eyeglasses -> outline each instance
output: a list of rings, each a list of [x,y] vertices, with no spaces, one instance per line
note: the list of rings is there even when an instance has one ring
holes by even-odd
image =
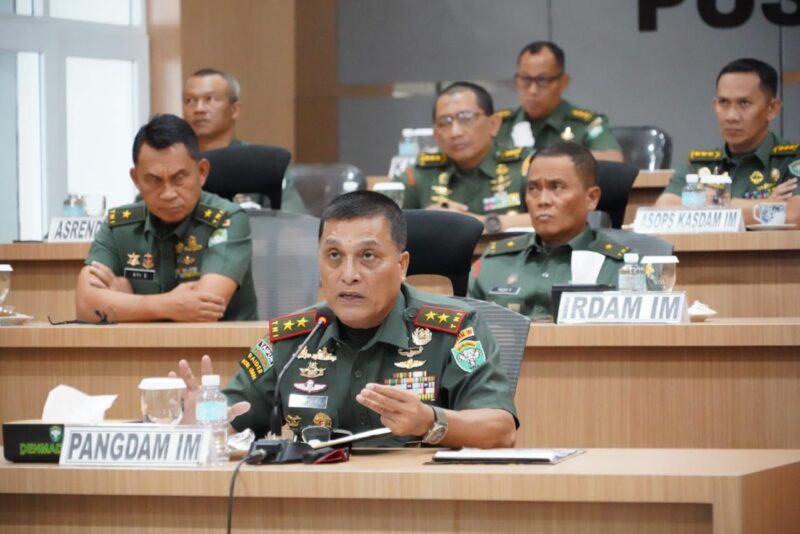
[[[435,126],[440,129],[447,129],[455,122],[462,126],[471,126],[477,118],[485,113],[478,111],[468,110],[464,110],[452,115],[443,115],[436,118],[435,122]]]
[[[524,89],[528,89],[532,84],[536,85],[538,89],[546,89],[555,81],[563,76],[563,72],[553,76],[543,76],[531,77],[526,75],[518,74],[518,73],[514,75],[514,81],[517,86]]]

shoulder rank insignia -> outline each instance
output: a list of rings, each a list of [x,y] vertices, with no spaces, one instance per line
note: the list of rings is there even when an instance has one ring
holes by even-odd
[[[110,209],[108,215],[108,224],[113,227],[142,221],[145,217],[145,210],[143,206],[129,205]]]
[[[588,246],[590,250],[614,258],[623,258],[626,253],[630,252],[631,248],[629,246],[625,246],[601,237]]]
[[[523,147],[517,147],[509,149],[501,150],[496,153],[496,157],[497,161],[502,163],[518,161],[522,158],[523,152]]]
[[[201,204],[199,204],[195,212],[195,217],[205,223],[215,228],[217,228],[221,226],[223,222],[223,218],[227,212],[225,209],[221,209],[213,208],[209,206]]]
[[[270,342],[274,342],[295,337],[304,334],[311,332],[316,322],[316,311],[313,310],[279,317],[270,320],[268,329]]]
[[[458,333],[460,326],[467,314],[467,311],[462,309],[454,309],[427,305],[423,305],[419,309],[413,323],[415,326],[427,328],[440,331],[454,335]]]
[[[691,163],[700,162],[709,162],[720,161],[723,159],[721,150],[690,150],[688,158]]]
[[[784,144],[774,146],[771,151],[771,155],[790,156],[798,154],[798,149],[800,149],[800,144]]]
[[[513,110],[510,108],[503,108],[505,109],[498,110],[494,113],[503,120],[505,120],[511,118],[513,114]]]
[[[438,167],[442,167],[448,164],[448,158],[444,154],[440,153],[420,153],[417,160],[417,166],[423,168]]]
[[[494,241],[490,243],[486,253],[487,256],[491,256],[501,254],[520,251],[528,247],[528,241],[527,236],[519,236],[517,237],[511,238],[499,241]]]
[[[587,123],[591,122],[595,118],[596,114],[590,111],[576,108],[575,108],[570,111],[571,117]]]

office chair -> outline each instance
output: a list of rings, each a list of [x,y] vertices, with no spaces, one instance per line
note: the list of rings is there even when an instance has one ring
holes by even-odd
[[[499,346],[500,362],[510,385],[512,396],[514,395],[519,376],[519,372],[524,355],[531,319],[525,316],[493,303],[466,297],[456,297],[474,307],[480,316],[487,324]]]
[[[624,230],[612,228],[601,228],[596,231],[601,235],[605,235],[611,240],[622,245],[626,245],[630,247],[632,252],[638,253],[640,257],[651,255],[652,256],[667,256],[673,254],[673,244],[669,241],[647,234],[641,234]]]
[[[233,146],[201,152],[201,156],[210,161],[210,171],[204,189],[230,200],[238,193],[258,193],[269,199],[269,207],[276,210],[281,208],[281,184],[292,153],[280,147],[261,145],[243,145]]]
[[[424,274],[434,274],[450,278],[455,296],[465,296],[467,292],[469,274],[472,262],[474,250],[483,232],[483,223],[472,217],[454,212],[417,209],[419,210],[404,210],[408,227],[408,240],[407,249],[410,254],[410,262],[407,275]]]
[[[601,196],[596,210],[608,213],[611,219],[611,227],[620,228],[624,221],[625,212],[631,188],[639,172],[637,168],[629,164],[607,161],[597,161],[598,169],[597,184],[601,190]]]
[[[288,167],[284,195],[292,199],[287,204],[285,209],[296,213],[304,213],[320,218],[324,210],[333,199],[344,193],[366,189],[366,179],[357,167],[347,164],[338,164],[293,164]]]
[[[617,126],[612,128],[613,134],[621,144],[625,162],[633,165],[639,169],[652,170],[670,168],[672,152],[672,144],[671,137],[663,130],[654,126]]]
[[[317,300],[319,286],[318,235],[319,219],[310,216],[271,210],[256,210],[247,212],[249,216],[253,249],[252,272],[257,301],[259,319],[264,320],[291,313],[297,310],[314,304]]]

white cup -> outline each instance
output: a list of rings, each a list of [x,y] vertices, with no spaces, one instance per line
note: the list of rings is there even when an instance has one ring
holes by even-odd
[[[104,195],[96,194],[85,194],[81,198],[86,216],[91,217],[104,217],[106,209],[106,199]]]
[[[402,182],[394,181],[387,182],[379,182],[374,185],[373,190],[374,191],[381,193],[390,198],[402,208],[404,199],[405,187]]]
[[[786,202],[775,202],[773,203],[760,203],[753,206],[753,217],[760,223],[764,225],[784,225],[786,218]]]
[[[183,394],[186,386],[183,380],[179,378],[155,377],[143,379],[139,385],[142,416],[145,423],[153,423],[169,425],[176,425],[181,421],[183,414]]]

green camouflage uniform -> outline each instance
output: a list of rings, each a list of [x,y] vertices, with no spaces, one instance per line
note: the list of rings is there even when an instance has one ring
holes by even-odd
[[[303,312],[269,320],[268,334],[254,345],[241,361],[241,367],[224,390],[230,404],[245,400],[252,404],[250,411],[235,419],[232,425],[240,431],[249,426],[261,437],[268,429],[277,375],[314,326],[316,315],[323,314],[332,320],[315,345],[307,348],[289,368],[283,377],[280,389],[286,424],[296,432],[309,425],[320,425],[348,430],[356,433],[381,427],[380,415],[356,402],[356,395],[369,383],[388,384],[416,393],[423,402],[456,410],[490,408],[506,410],[516,417],[513,401],[506,378],[500,366],[498,347],[491,333],[472,308],[460,301],[421,292],[404,284],[390,313],[371,338],[357,351],[343,340],[343,330],[324,301]],[[379,440],[368,440],[369,445],[401,446],[412,437],[390,436]]]
[[[571,256],[573,250],[584,250],[596,252],[606,256],[596,281],[597,284],[606,284],[616,287],[618,270],[623,263],[623,255],[631,249],[614,242],[587,227],[567,244],[550,249],[545,248],[534,234],[520,236],[492,243],[472,268],[468,296],[492,302],[528,316],[539,316],[552,315],[551,289],[554,284],[568,284],[571,278]]]
[[[590,150],[621,150],[620,144],[612,134],[608,119],[605,115],[575,107],[566,100],[562,100],[556,109],[544,120],[530,121],[526,115],[524,109],[520,107],[513,111],[508,109],[497,111],[503,121],[497,137],[498,146],[507,147],[515,146],[512,137],[512,131],[515,124],[525,121],[530,122],[533,136],[535,141],[534,148],[538,149],[546,147],[561,141],[572,141]]]
[[[251,270],[252,249],[249,220],[246,214],[238,205],[208,192],[202,192],[199,202],[192,215],[176,225],[166,226],[153,216],[142,201],[110,210],[107,220],[99,229],[85,263],[97,261],[109,267],[115,275],[128,278],[135,294],[158,294],[170,291],[180,283],[199,280],[203,274],[214,273],[233,279],[239,286],[229,303],[222,320],[257,320],[257,306]]]
[[[416,165],[407,169],[400,179],[406,186],[403,205],[405,209],[421,208],[451,200],[465,204],[470,212],[477,214],[493,213],[500,214],[514,214],[527,211],[525,197],[529,155],[527,149],[515,148],[496,151],[493,147],[477,168],[469,172],[463,172],[443,154],[420,154]]]
[[[726,148],[711,150],[690,150],[688,162],[674,173],[664,191],[680,196],[686,185],[686,174],[728,174],[731,178],[731,196],[735,198],[756,199],[768,197],[777,185],[795,177],[800,177],[800,145],[787,143],[771,132],[754,152],[744,155],[731,155]],[[792,195],[800,195],[800,188],[796,188]]]

